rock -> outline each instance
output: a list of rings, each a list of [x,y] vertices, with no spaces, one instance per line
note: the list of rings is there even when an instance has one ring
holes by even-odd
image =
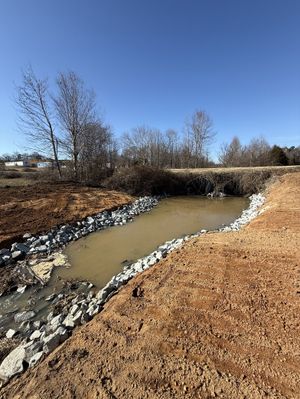
[[[35,312],[33,311],[26,311],[19,313],[15,314],[14,319],[15,323],[19,323],[27,321],[31,319],[35,316]]]
[[[91,317],[87,312],[83,312],[82,316],[81,317],[81,324],[83,324],[87,322],[91,319]]]
[[[7,381],[12,377],[22,372],[24,368],[24,361],[26,356],[26,352],[24,346],[20,345],[11,352],[9,354],[3,361],[1,364],[0,369],[0,378],[5,381]]]
[[[25,344],[23,344],[23,346],[25,350],[25,359],[29,364],[30,359],[38,352],[42,349],[42,342],[38,341],[32,341],[32,340]]]
[[[72,329],[75,327],[75,322],[74,324],[73,316],[70,314],[68,314],[64,320],[62,324],[67,328]]]
[[[11,259],[11,256],[10,251],[9,253],[2,256],[2,260],[6,263]]]
[[[47,301],[52,301],[55,297],[56,295],[53,293],[44,299]]]
[[[44,236],[40,236],[39,238],[41,241],[41,242],[45,243],[49,240],[49,236],[47,235],[42,235]]]
[[[16,243],[15,248],[15,250],[20,251],[21,251],[21,252],[26,254],[29,250],[29,247],[24,244],[20,243]]]
[[[73,321],[75,326],[79,326],[81,324],[81,320],[83,313],[81,310],[77,312],[73,317]]]
[[[31,247],[35,248],[39,246],[41,243],[40,239],[36,239],[36,240],[32,242]]]
[[[31,334],[30,339],[31,340],[33,340],[31,341],[39,339],[41,337],[42,333],[40,330],[36,330]]]
[[[74,304],[70,309],[69,311],[71,315],[73,315],[79,310],[79,306],[76,304]]]
[[[29,367],[31,367],[35,366],[37,362],[41,359],[44,354],[44,353],[45,352],[42,351],[38,352],[30,358],[29,363]]]
[[[5,248],[1,249],[0,250],[0,256],[7,255],[11,252],[7,249]]]
[[[17,292],[22,294],[23,293],[24,293],[27,287],[26,284],[25,286],[19,287],[18,286]]]
[[[23,236],[24,239],[28,239],[32,237],[30,233],[25,233]]]
[[[63,315],[61,314],[58,315],[52,318],[51,323],[50,321],[51,328],[52,330],[56,330],[61,324],[63,320]]]
[[[53,316],[53,312],[49,312],[49,314],[47,316],[47,321],[50,322],[52,320]]]
[[[42,322],[39,320],[33,322],[33,327],[38,330],[39,329],[41,328]]]
[[[17,331],[12,329],[9,329],[6,334],[6,337],[9,338],[9,339],[14,337],[17,333]]]
[[[68,338],[68,333],[66,329],[62,327],[59,327],[54,333],[50,335],[45,337],[43,340],[44,344],[43,349],[44,353],[48,354],[49,353],[53,351],[58,345]]]
[[[47,252],[48,249],[46,245],[41,245],[37,247],[36,246],[36,250],[39,252],[43,253]]]
[[[14,261],[20,260],[24,258],[24,253],[20,252],[22,251],[16,250],[18,251],[13,251],[11,256]]]
[[[47,354],[53,351],[59,345],[60,341],[60,339],[59,334],[54,333],[50,335],[45,337],[44,336],[43,343],[44,341],[43,351],[46,355]]]
[[[93,224],[94,222],[95,221],[93,217],[89,217],[86,219],[88,224]]]

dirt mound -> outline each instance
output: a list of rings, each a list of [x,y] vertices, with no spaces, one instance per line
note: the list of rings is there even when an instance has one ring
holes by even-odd
[[[271,188],[265,212],[241,232],[208,234],[189,243],[152,268],[135,278],[108,302],[104,310],[91,322],[77,330],[72,337],[34,369],[29,370],[2,390],[3,398],[246,398],[300,398],[300,366],[299,357],[300,335],[299,309],[300,303],[300,218],[300,173],[285,176]]]
[[[24,234],[28,232],[33,234],[49,230],[53,227],[60,224],[75,221],[103,210],[113,208],[125,204],[132,200],[130,196],[122,193],[94,188],[84,187],[72,184],[60,184],[43,183],[35,185],[22,187],[0,188],[0,248],[7,247],[12,243],[21,239]]]

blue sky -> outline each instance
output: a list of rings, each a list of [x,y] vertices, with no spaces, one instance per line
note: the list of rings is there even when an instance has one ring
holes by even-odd
[[[185,120],[196,108],[205,109],[213,119],[217,137],[213,153],[222,142],[230,140],[233,135],[238,135],[245,144],[253,136],[263,135],[271,144],[288,145],[300,145],[300,0],[89,0],[0,0],[0,153],[23,150],[24,138],[17,131],[14,103],[14,84],[20,83],[22,69],[31,64],[37,75],[49,78],[53,85],[57,72],[72,69],[81,76],[88,86],[95,89],[99,109],[107,122],[113,126],[116,136],[140,123],[162,129],[173,128],[181,131]]]

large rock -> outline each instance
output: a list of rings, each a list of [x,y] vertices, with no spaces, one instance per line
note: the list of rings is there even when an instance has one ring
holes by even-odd
[[[0,249],[0,256],[6,255],[10,254],[10,251],[8,249],[4,248],[2,249]]]
[[[58,315],[52,318],[51,323],[50,321],[51,328],[52,330],[56,330],[61,324],[63,320],[63,315],[61,314]]]
[[[24,347],[23,346],[19,346],[16,348],[11,352],[9,354],[3,361],[1,364],[0,369],[0,378],[5,381],[9,380],[12,377],[22,372],[24,368],[24,361],[26,356],[26,352]]]
[[[6,337],[9,338],[9,339],[14,337],[17,333],[17,331],[12,329],[9,329],[6,334]]]
[[[62,327],[59,327],[54,333],[48,336],[44,337],[43,341],[44,343],[43,350],[45,354],[47,354],[51,352],[58,347],[59,344],[65,341],[68,337],[68,333],[66,329]]]
[[[16,243],[15,248],[15,250],[20,251],[21,251],[21,252],[26,254],[29,250],[29,247],[22,243]]]
[[[18,250],[12,252],[12,256],[11,256],[14,261],[20,260],[24,258],[24,253]]]
[[[15,314],[14,319],[15,323],[19,323],[27,321],[31,319],[35,316],[35,312],[33,311],[26,311],[19,313]]]

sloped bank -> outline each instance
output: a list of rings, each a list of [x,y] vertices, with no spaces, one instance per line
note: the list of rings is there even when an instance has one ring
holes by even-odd
[[[187,241],[200,235],[204,235],[207,232],[203,230],[201,232],[181,238],[175,239],[159,246],[157,250],[127,267],[120,273],[112,278],[103,289],[96,294],[91,289],[87,294],[76,297],[71,301],[65,305],[61,312],[57,314],[49,313],[46,320],[36,321],[35,324],[36,328],[30,332],[30,336],[20,345],[11,352],[3,361],[0,367],[0,376],[2,380],[7,381],[13,376],[22,372],[28,367],[34,366],[36,362],[56,348],[59,344],[66,340],[75,327],[88,321],[95,315],[100,312],[104,303],[108,301],[110,297],[116,293],[118,289],[136,275],[157,263],[169,253],[183,245]],[[240,217],[228,227],[220,229],[220,231],[234,231],[239,229],[257,215],[259,207],[263,204],[264,198],[261,194],[253,195],[250,199],[250,205],[248,209],[244,211]],[[123,209],[121,213],[115,213],[117,223],[126,223],[125,215],[129,221],[136,210],[137,204],[129,211]],[[137,203],[144,205],[138,209],[148,210],[150,206],[155,205],[157,200],[152,198],[144,198]],[[32,315],[25,312],[20,316],[24,322],[29,321]],[[48,299],[56,301],[56,297]]]

